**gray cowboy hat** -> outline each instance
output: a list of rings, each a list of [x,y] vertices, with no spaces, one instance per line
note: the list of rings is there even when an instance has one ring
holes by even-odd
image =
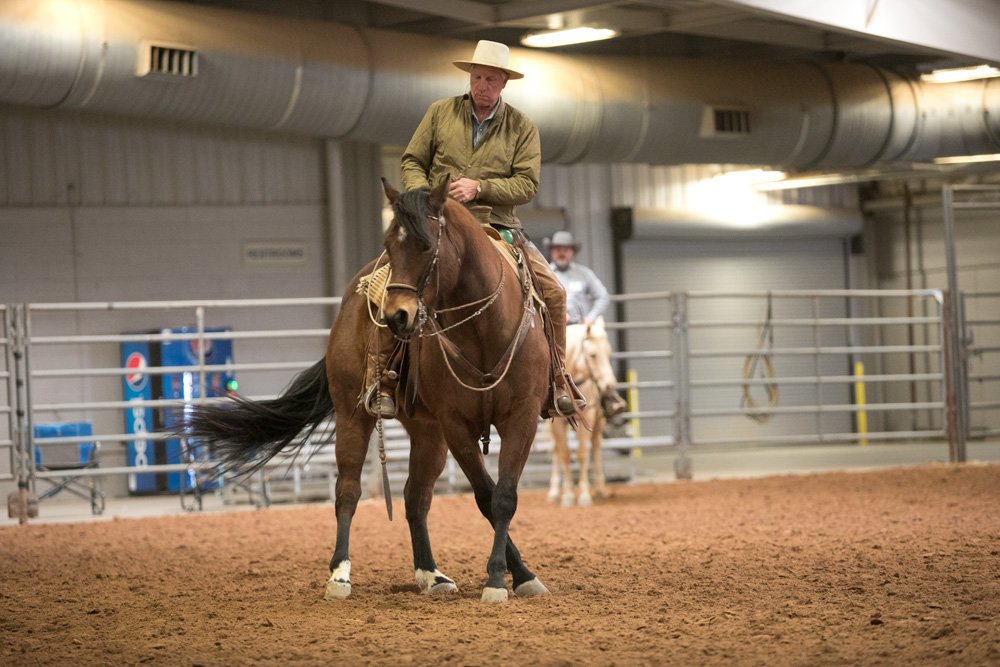
[[[570,231],[563,230],[555,232],[547,244],[549,248],[560,246],[571,247],[574,251],[578,251],[580,246],[579,242],[575,241],[573,236]]]

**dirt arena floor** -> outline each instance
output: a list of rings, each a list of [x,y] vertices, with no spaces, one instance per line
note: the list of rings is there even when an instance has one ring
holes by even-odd
[[[457,580],[461,591],[437,598],[421,597],[414,584],[408,533],[400,502],[392,524],[375,502],[359,508],[352,537],[352,597],[335,603],[322,600],[335,533],[333,505],[81,524],[0,528],[0,665],[440,665],[1000,665],[1000,465],[935,466],[903,470],[617,487],[610,498],[590,507],[564,509],[547,506],[543,492],[523,492],[512,532],[528,564],[552,592],[549,596],[490,605],[479,602],[491,532],[469,496],[437,498],[431,513],[431,533],[440,570]]]

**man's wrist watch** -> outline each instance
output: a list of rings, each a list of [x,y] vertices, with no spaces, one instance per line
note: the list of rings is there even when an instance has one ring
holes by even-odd
[[[476,191],[477,195],[480,195],[482,193],[481,182],[479,181],[477,181]]]

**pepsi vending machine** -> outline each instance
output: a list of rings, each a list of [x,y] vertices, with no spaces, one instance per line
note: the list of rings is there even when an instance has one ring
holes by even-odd
[[[123,392],[126,401],[170,399],[196,399],[201,397],[198,367],[198,340],[167,340],[162,341],[122,343],[121,353],[124,367],[133,371],[123,377]],[[193,458],[198,460],[203,453],[191,442],[192,448],[185,456],[180,439],[154,441],[139,437],[127,443],[127,465],[137,467],[137,472],[129,474],[129,490],[133,495],[193,489],[197,482],[194,471],[161,473],[141,473],[139,469],[151,465],[186,463]],[[137,406],[126,411],[126,432],[140,436],[145,433],[160,432],[176,425],[183,418],[174,408]],[[205,365],[232,364],[232,340],[228,339],[205,340]],[[213,371],[205,373],[206,397],[223,396],[236,389],[232,372]],[[153,375],[142,372],[148,366],[157,367],[193,366],[191,371]],[[137,333],[189,334],[197,333],[196,329],[181,328]],[[206,333],[231,331],[229,327],[204,329]]]

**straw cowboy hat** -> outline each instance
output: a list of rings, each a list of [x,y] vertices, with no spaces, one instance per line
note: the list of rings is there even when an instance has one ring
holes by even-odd
[[[471,72],[474,65],[482,65],[500,69],[507,73],[510,79],[521,79],[525,75],[508,67],[509,59],[509,48],[501,43],[485,40],[479,40],[473,56],[471,60],[459,60],[452,63],[462,71]]]
[[[571,232],[563,230],[555,232],[548,244],[550,248],[559,246],[572,248],[574,251],[578,251],[580,246],[579,242],[575,241]]]

